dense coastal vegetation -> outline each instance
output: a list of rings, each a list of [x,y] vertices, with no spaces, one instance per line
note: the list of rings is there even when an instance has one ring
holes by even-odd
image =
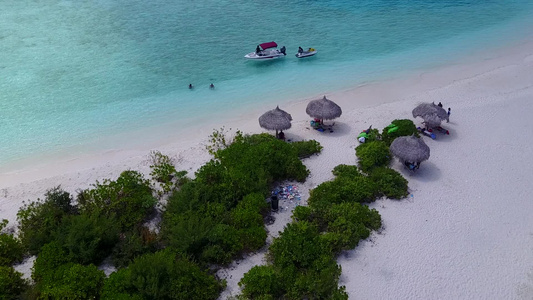
[[[375,201],[379,197],[399,199],[407,196],[407,180],[396,171],[387,167],[391,159],[387,144],[375,128],[371,140],[358,146],[356,150],[359,165],[338,165],[332,171],[335,177],[332,181],[324,182],[311,191],[307,206],[297,206],[293,213],[293,222],[287,225],[279,237],[275,238],[267,254],[269,261],[267,265],[253,267],[239,283],[244,292],[239,297],[245,299],[348,299],[344,287],[337,285],[342,270],[336,262],[336,256],[344,250],[352,249],[358,245],[359,241],[368,237],[371,231],[381,228],[381,217],[375,209],[369,209],[364,203]],[[387,138],[391,141],[397,136],[413,134],[409,122],[395,121],[402,129],[399,134]]]
[[[195,173],[194,179],[187,177],[185,171],[178,171],[170,158],[159,152],[152,152],[151,178],[147,179],[140,172],[126,170],[115,180],[107,179],[79,192],[75,197],[58,187],[50,189],[43,198],[25,204],[18,212],[18,235],[4,232],[0,236],[0,290],[5,299],[99,299],[216,299],[226,283],[213,275],[217,269],[247,253],[256,251],[264,246],[267,235],[263,220],[270,210],[266,199],[275,183],[287,180],[304,181],[310,173],[300,159],[320,152],[322,148],[315,140],[287,143],[267,134],[244,135],[240,132],[229,142],[222,131],[215,131],[207,148],[214,157]],[[270,246],[268,251],[269,265],[253,267],[241,280],[242,298],[263,299],[315,297],[340,299],[347,298],[344,288],[337,285],[341,270],[334,259],[341,251],[351,249],[381,226],[381,218],[377,211],[363,204],[381,197],[400,198],[407,196],[407,181],[397,172],[387,167],[391,157],[386,143],[378,132],[376,140],[360,145],[356,150],[359,165],[338,165],[333,171],[335,179],[321,184],[311,191],[307,206],[298,206],[294,211],[293,220]],[[31,282],[25,279],[11,267],[27,255],[36,255]],[[160,230],[151,230],[145,226],[146,221],[161,213]],[[118,269],[108,277],[98,268],[104,261]],[[157,208],[163,198],[165,206]],[[3,221],[1,230],[8,225]]]

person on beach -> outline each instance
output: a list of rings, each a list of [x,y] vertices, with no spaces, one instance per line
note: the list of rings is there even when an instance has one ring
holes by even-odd
[[[193,89],[193,85],[191,84],[189,84],[189,89]]]
[[[278,135],[278,138],[282,140],[285,140],[285,136],[283,131],[280,131]]]
[[[449,123],[449,117],[451,113],[451,108],[448,108],[447,114],[448,116],[447,123]]]
[[[439,101],[438,106],[442,108],[443,106],[444,105],[440,102]]]
[[[210,89],[214,89],[215,87],[213,83],[210,84]]]

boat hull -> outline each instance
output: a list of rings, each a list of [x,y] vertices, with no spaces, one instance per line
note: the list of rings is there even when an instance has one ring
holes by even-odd
[[[305,51],[300,53],[297,53],[295,56],[298,58],[303,58],[313,56],[317,53],[316,49],[315,51],[311,51],[309,52]]]
[[[243,56],[247,59],[254,60],[268,60],[280,58],[286,56],[282,54],[266,55],[259,56],[254,52],[253,52]]]

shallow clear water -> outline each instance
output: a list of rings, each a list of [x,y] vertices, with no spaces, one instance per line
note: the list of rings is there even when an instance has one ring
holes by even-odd
[[[0,164],[41,154],[62,151],[73,146],[87,147],[106,136],[182,119],[184,126],[194,118],[214,116],[259,103],[281,102],[318,94],[384,78],[398,72],[437,66],[481,47],[500,45],[526,33],[526,28],[533,28],[533,1],[527,0],[425,0],[331,0],[267,1],[218,0],[174,1],[169,0],[29,1],[2,1],[0,16]],[[244,60],[244,54],[254,51],[256,44],[273,40],[287,47],[288,57],[279,60],[261,63]],[[314,57],[300,60],[294,57],[298,46],[315,48],[320,52]],[[192,91],[187,88],[189,82],[196,86]],[[211,82],[216,86],[216,90],[208,90]]]

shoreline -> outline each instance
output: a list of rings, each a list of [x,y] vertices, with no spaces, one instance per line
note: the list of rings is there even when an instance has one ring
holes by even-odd
[[[0,166],[0,190],[21,183],[26,183],[44,178],[101,166],[111,162],[115,163],[146,155],[152,150],[187,148],[204,142],[214,129],[227,128],[237,128],[245,132],[258,132],[265,131],[257,125],[257,118],[266,111],[274,108],[278,105],[299,119],[309,119],[304,110],[308,101],[323,97],[321,93],[313,97],[285,100],[271,104],[262,104],[255,108],[236,109],[232,115],[224,117],[219,121],[207,117],[199,119],[196,124],[187,124],[184,129],[180,129],[183,125],[180,120],[169,121],[164,124],[143,129],[104,137],[90,150],[84,149],[87,145],[73,146],[66,150],[17,160]],[[520,49],[533,47],[533,36],[524,39],[503,47],[486,50],[481,50],[450,65],[439,66],[431,69],[415,70],[378,81],[364,83],[351,88],[322,93],[346,110],[362,109],[392,102],[400,102],[424,91],[440,88],[456,80],[463,80],[498,68],[523,55]],[[457,71],[461,73],[460,79],[455,79]],[[140,137],[144,142],[137,141]]]
[[[171,121],[162,126],[145,130],[127,133],[119,137],[113,136],[103,139],[117,139],[125,146],[102,149],[97,146],[95,150],[78,153],[63,153],[30,159],[0,168],[0,211],[11,223],[15,221],[13,214],[5,214],[5,203],[11,190],[26,190],[22,194],[28,199],[35,200],[45,194],[43,188],[38,188],[34,194],[27,186],[32,182],[49,182],[50,188],[61,184],[67,190],[71,186],[64,181],[71,181],[68,175],[78,176],[84,172],[93,172],[99,174],[87,178],[104,179],[108,176],[118,176],[116,168],[129,169],[141,169],[151,150],[157,150],[170,156],[184,155],[188,152],[195,157],[200,150],[205,150],[205,143],[215,128],[238,129],[246,133],[266,132],[258,125],[257,118],[264,112],[278,105],[293,116],[293,126],[298,120],[307,122],[309,118],[305,112],[305,108],[309,100],[320,98],[324,95],[316,95],[316,97],[297,99],[274,104],[264,104],[248,111],[236,110],[235,114],[220,120],[204,120],[205,122],[192,125],[184,130],[177,130],[180,121]],[[533,43],[533,36],[513,44],[486,52],[481,51],[454,64],[433,69],[416,71],[384,81],[371,82],[349,89],[325,93],[328,98],[340,105],[344,112],[367,109],[389,103],[398,103],[406,101],[422,93],[444,88],[457,82],[494,71],[532,55]],[[151,141],[143,146],[141,142],[130,143],[140,137],[148,137]],[[298,139],[293,130],[289,128],[287,138]],[[204,156],[205,161],[196,161],[191,164],[198,164],[197,168],[208,160],[208,156]],[[88,187],[90,183],[83,182],[81,186]],[[365,121],[365,116],[355,122]],[[189,172],[196,169],[189,166]],[[344,121],[342,116],[337,121]],[[100,141],[99,146],[106,142]]]

